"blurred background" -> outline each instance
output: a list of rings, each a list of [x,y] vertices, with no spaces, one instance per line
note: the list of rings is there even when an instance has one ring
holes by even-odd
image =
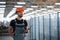
[[[26,34],[25,39],[26,40],[60,40],[60,0],[0,0],[0,40],[13,40],[13,37],[10,37],[8,34],[8,30],[7,29],[9,25],[11,20],[15,19],[17,15],[15,15],[15,14],[16,9],[15,11],[16,7],[23,7],[24,9],[24,14],[23,19],[27,20],[28,24],[29,29],[30,27],[29,33]]]

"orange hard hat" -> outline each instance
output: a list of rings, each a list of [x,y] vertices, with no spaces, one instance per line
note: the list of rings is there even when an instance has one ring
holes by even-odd
[[[23,12],[25,10],[21,7],[17,7],[19,8],[16,8],[16,12]]]

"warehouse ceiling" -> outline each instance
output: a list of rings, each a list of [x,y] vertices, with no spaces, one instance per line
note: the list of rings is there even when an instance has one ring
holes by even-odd
[[[25,13],[29,13],[30,10],[26,8],[33,8],[33,6],[35,6],[35,8],[34,8],[36,10],[36,9],[39,9],[42,6],[42,7],[46,7],[47,5],[54,5],[54,2],[51,2],[52,0],[51,0],[49,2],[48,1],[46,2],[46,0],[0,0],[0,9],[3,10],[3,13],[0,13],[3,14],[3,17],[9,17],[9,16],[12,17],[14,15],[15,9],[16,7],[23,7],[25,9],[26,12]],[[26,10],[29,10],[29,11],[26,11]],[[57,2],[58,2],[58,1]],[[38,7],[38,8],[37,8]]]

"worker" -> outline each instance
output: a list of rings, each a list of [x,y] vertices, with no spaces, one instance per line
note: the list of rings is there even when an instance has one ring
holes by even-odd
[[[24,38],[25,33],[28,33],[28,28],[27,21],[23,19],[22,19],[24,12],[23,14],[24,10],[22,7],[18,7],[17,9],[16,7],[16,12],[14,12],[18,15],[16,19],[13,20],[12,19],[8,28],[8,33],[9,31],[10,36],[14,38],[14,40],[24,40],[25,36]],[[13,33],[12,31],[13,29]]]

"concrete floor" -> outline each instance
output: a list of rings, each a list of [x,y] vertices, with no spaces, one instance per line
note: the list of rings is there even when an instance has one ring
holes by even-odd
[[[0,36],[0,40],[13,40],[13,37],[7,36]]]
[[[14,40],[13,37],[9,36],[0,36],[0,40]],[[29,40],[30,36],[29,38],[29,33],[27,33],[25,39],[25,40]]]

